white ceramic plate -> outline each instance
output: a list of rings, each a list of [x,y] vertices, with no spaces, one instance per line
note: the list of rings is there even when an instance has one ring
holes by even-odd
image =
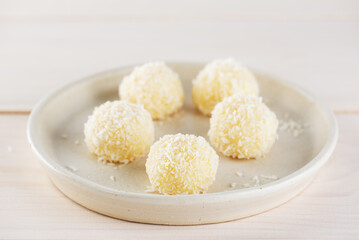
[[[198,195],[184,195],[170,196],[144,192],[150,184],[145,172],[144,159],[128,165],[110,166],[100,163],[88,151],[83,141],[83,125],[94,107],[108,100],[118,99],[118,86],[123,76],[129,74],[134,66],[129,66],[101,73],[69,84],[51,94],[40,102],[32,112],[28,124],[28,137],[33,149],[55,184],[63,193],[76,202],[99,213],[122,219],[139,222],[175,225],[188,225],[221,222],[245,217],[266,211],[287,201],[302,191],[311,181],[315,174],[329,158],[334,149],[337,139],[337,126],[334,116],[311,96],[290,84],[256,73],[260,86],[261,95],[266,103],[277,115],[279,119],[283,119],[285,115],[302,125],[307,125],[299,136],[295,137],[292,131],[279,130],[279,139],[265,158],[254,160],[235,160],[220,155],[220,163],[215,182],[206,194]],[[207,137],[209,119],[196,111],[191,101],[191,81],[204,64],[190,63],[168,63],[181,77],[186,93],[186,101],[183,109],[168,120],[156,123],[156,139],[165,134],[174,133],[190,133]],[[273,175],[279,178],[276,180],[266,178]],[[260,180],[260,185],[256,187],[255,178]],[[236,175],[237,171],[243,173],[242,177]],[[67,135],[67,139],[62,138],[63,133]],[[231,187],[231,183],[236,183],[236,187]],[[79,145],[74,144],[78,139]]]

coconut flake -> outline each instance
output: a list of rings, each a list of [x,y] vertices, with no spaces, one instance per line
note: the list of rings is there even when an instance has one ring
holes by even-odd
[[[69,137],[65,134],[62,134],[61,137],[63,139],[67,139]]]
[[[67,165],[66,168],[74,172],[77,172],[78,170],[75,166],[69,165]]]
[[[263,178],[271,180],[277,180],[278,178],[278,176],[274,175],[265,175],[261,174],[260,177]]]
[[[281,131],[288,132],[294,136],[295,138],[301,135],[308,126],[309,125],[305,123],[301,123],[301,121],[290,118],[289,114],[287,112],[285,115],[284,113],[284,118],[279,120],[279,130]]]
[[[256,174],[254,177],[253,175],[252,181],[254,181],[255,185],[259,185],[260,184],[260,180],[258,176]]]
[[[149,193],[153,193],[156,192],[154,188],[151,186],[147,186],[145,190],[145,192]]]

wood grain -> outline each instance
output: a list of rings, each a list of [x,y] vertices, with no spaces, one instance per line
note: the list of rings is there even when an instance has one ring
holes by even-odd
[[[108,239],[112,238],[129,239],[179,239],[190,238],[213,239],[309,239],[359,239],[359,184],[359,163],[356,159],[359,153],[357,146],[359,133],[359,115],[337,115],[340,131],[340,138],[335,152],[330,160],[320,172],[311,185],[299,196],[280,207],[259,215],[227,223],[186,227],[160,226],[134,223],[113,219],[90,211],[76,204],[67,198],[52,185],[26,141],[25,130],[27,116],[15,115],[0,115],[0,160],[0,239]],[[8,152],[8,146],[12,146],[13,152]]]

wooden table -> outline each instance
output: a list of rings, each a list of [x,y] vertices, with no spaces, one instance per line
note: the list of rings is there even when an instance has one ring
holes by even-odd
[[[0,1],[0,203],[0,239],[182,239],[187,238],[210,239],[359,239],[359,75],[359,3],[355,0],[286,1],[282,0],[256,1],[223,0],[218,2],[203,0],[196,1],[186,0],[172,2],[163,0],[145,1],[103,1],[97,0],[57,1],[36,0],[32,1]],[[339,141],[334,154],[312,183],[300,196],[277,208],[259,215],[227,223],[198,226],[160,226],[127,222],[100,215],[75,204],[54,187],[31,150],[26,138],[26,124],[29,113],[36,102],[47,93],[68,82],[93,73],[122,65],[153,60],[209,60],[228,56],[235,57],[247,65],[280,78],[297,83],[311,92],[329,105],[335,113],[339,124]]]

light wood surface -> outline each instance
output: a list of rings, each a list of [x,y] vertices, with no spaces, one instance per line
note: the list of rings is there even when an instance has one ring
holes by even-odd
[[[0,0],[0,212],[0,239],[209,239],[359,239],[359,147],[359,99],[357,92],[359,85],[358,63],[359,49],[359,2],[354,0],[316,1],[287,1],[281,0],[259,1],[237,1],[233,0],[215,1],[167,1],[163,0],[147,1],[90,1]],[[49,92],[66,83],[93,73],[122,65],[152,60],[208,60],[228,56],[235,57],[250,67],[298,84],[311,92],[325,102],[335,111],[339,126],[339,140],[335,153],[313,182],[300,196],[277,208],[259,215],[227,223],[186,227],[160,226],[132,223],[106,217],[90,211],[76,204],[67,198],[52,185],[29,146],[26,137],[26,124],[28,113],[39,99]]]
[[[1,115],[0,120],[0,131],[2,135],[0,142],[1,149],[0,176],[0,239],[106,239],[110,238],[131,239],[184,239],[189,238],[212,239],[242,238],[265,239],[357,239],[359,235],[358,225],[359,221],[359,176],[358,172],[359,166],[358,155],[359,115],[337,115],[340,131],[340,136],[337,148],[331,159],[321,171],[310,186],[299,196],[287,203],[277,208],[262,214],[232,222],[200,226],[181,227],[161,226],[133,223],[110,218],[90,211],[78,205],[67,198],[51,184],[44,171],[31,151],[26,139],[25,130],[27,116],[15,115]],[[14,152],[8,152],[7,146],[12,146]]]

